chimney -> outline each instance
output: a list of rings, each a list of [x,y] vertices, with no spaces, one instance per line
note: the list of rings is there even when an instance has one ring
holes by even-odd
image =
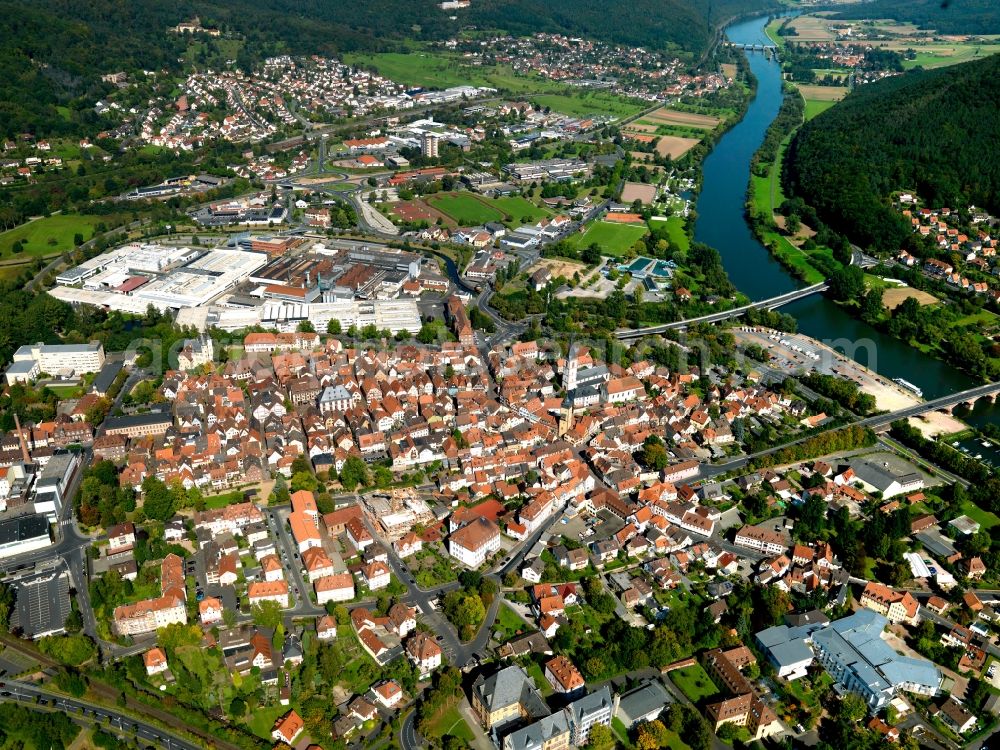
[[[26,464],[30,464],[31,462],[30,456],[28,450],[27,444],[25,440],[19,420],[18,415],[15,413],[14,417],[16,429],[17,429],[19,443],[21,448],[23,460]]]

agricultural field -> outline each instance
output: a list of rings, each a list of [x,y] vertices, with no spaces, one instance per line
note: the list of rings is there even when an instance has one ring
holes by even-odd
[[[845,87],[798,84],[796,85],[803,97],[807,102],[810,100],[826,102],[836,102],[846,96],[849,90]]]
[[[657,142],[656,151],[662,156],[668,156],[674,160],[678,159],[700,143],[700,139],[687,137],[669,136],[661,136]]]
[[[668,124],[686,126],[709,130],[713,129],[721,122],[720,118],[709,115],[677,110],[666,107],[662,107],[643,116],[638,123],[650,123],[655,125]]]
[[[85,241],[91,239],[96,224],[109,220],[105,216],[70,214],[55,214],[28,222],[8,231],[0,233],[0,260],[21,260],[26,261],[32,258],[56,255],[73,249],[75,234],[80,233]],[[23,253],[13,254],[13,246],[18,241],[22,243]]]
[[[596,221],[582,234],[573,235],[568,241],[579,247],[583,248],[595,243],[600,246],[603,254],[615,257],[620,257],[640,239],[646,235],[648,231],[646,227],[626,224],[617,224],[601,221]]]
[[[789,27],[796,31],[797,35],[788,38],[796,43],[834,40],[837,36],[830,29],[831,19],[823,17],[808,15],[802,15],[790,22]]]
[[[430,206],[444,214],[461,226],[473,226],[496,221],[503,221],[506,217],[501,211],[472,195],[459,193],[457,194],[439,194],[428,197],[427,201]]]

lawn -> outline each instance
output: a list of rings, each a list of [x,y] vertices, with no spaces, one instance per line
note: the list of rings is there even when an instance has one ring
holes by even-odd
[[[669,729],[667,731],[667,743],[663,746],[669,750],[690,750],[689,746],[683,741],[677,733]]]
[[[463,226],[472,226],[497,221],[501,221],[505,218],[503,213],[471,195],[458,193],[460,194],[442,194],[429,197],[427,201],[432,207],[447,215]]]
[[[551,215],[551,212],[544,208],[540,207],[520,196],[511,196],[491,199],[487,202],[511,217],[511,223],[516,224],[520,223],[520,219],[525,217],[534,222]]]
[[[554,94],[543,94],[532,96],[532,102],[539,107],[547,107],[556,112],[575,117],[607,115],[620,119],[632,116],[642,111],[648,105],[613,95],[606,92],[582,92],[578,93]]]
[[[535,684],[543,696],[549,696],[553,691],[552,686],[545,677],[541,666],[536,662],[532,661],[526,670],[529,676],[533,679]]]
[[[259,706],[254,710],[253,715],[249,722],[249,728],[257,736],[270,740],[272,727],[276,719],[289,711],[291,707],[278,704],[273,706]]]
[[[595,242],[599,245],[603,254],[615,257],[620,257],[640,239],[646,235],[647,231],[646,227],[639,225],[617,224],[601,221],[593,222],[584,234],[575,234],[568,240],[578,247],[584,248]]]
[[[450,735],[470,745],[474,742],[475,736],[459,712],[457,706],[453,705],[441,713],[431,725],[428,734],[433,737],[441,738]]]
[[[805,104],[804,117],[807,122],[833,106],[836,102],[828,100],[824,101],[812,99],[806,99]]]
[[[976,505],[967,499],[960,507],[962,513],[968,516],[981,525],[983,530],[988,530],[1000,524],[1000,517],[993,513],[985,510]]]
[[[706,698],[713,696],[720,691],[700,664],[696,664],[689,667],[672,671],[668,674],[674,683],[692,702],[697,703]]]
[[[687,250],[690,246],[690,239],[684,229],[684,219],[679,216],[671,216],[665,222],[661,220],[650,220],[650,227],[655,229],[662,226],[666,226],[670,242],[672,247]]]
[[[211,509],[216,509],[228,506],[228,505],[243,501],[244,497],[242,490],[206,497],[204,498],[206,508]]]
[[[512,637],[520,631],[526,631],[531,627],[507,606],[501,605],[498,610],[498,614],[496,626],[507,633],[508,637]]]
[[[73,398],[77,398],[83,396],[86,390],[81,386],[73,385],[62,386],[48,385],[46,388],[56,394],[62,399]]]
[[[74,235],[79,232],[86,242],[93,236],[93,227],[108,218],[96,215],[57,214],[32,221],[0,234],[0,259],[22,259],[26,261],[32,257],[56,255],[74,248]],[[12,252],[13,244],[18,241],[22,242],[23,252],[17,255]]]

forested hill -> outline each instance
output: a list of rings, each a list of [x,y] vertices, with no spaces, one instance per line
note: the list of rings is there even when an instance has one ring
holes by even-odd
[[[922,28],[935,30],[943,34],[1000,34],[1000,4],[995,0],[876,0],[872,2],[865,2],[839,10],[835,17],[846,19],[888,18],[913,23]]]
[[[205,27],[217,27],[242,39],[237,60],[245,68],[263,57],[279,53],[335,55],[343,51],[402,49],[409,40],[441,40],[469,27],[521,33],[556,32],[657,49],[670,49],[696,59],[711,43],[713,25],[739,14],[777,6],[777,0],[475,0],[470,9],[443,12],[433,0],[128,0],[0,0],[0,130],[5,137],[25,131],[46,136],[77,133],[93,116],[90,110],[102,93],[101,74],[139,69],[179,69],[178,59],[193,40],[167,33],[167,28],[198,15]]]
[[[787,151],[784,176],[787,190],[815,207],[823,220],[861,246],[897,250],[911,232],[897,211],[890,207],[889,194],[900,189],[915,190],[929,205],[965,208],[971,203],[1000,214],[1000,99],[1000,55],[932,71],[917,71],[858,88],[839,104],[801,127]]]

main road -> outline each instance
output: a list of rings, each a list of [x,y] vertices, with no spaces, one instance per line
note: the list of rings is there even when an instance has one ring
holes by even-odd
[[[850,424],[877,430],[882,429],[890,425],[894,421],[920,415],[930,411],[949,408],[962,403],[1000,394],[1000,382],[982,385],[963,391],[920,403],[895,411],[858,420]],[[811,435],[778,445],[719,464],[701,465],[700,478],[708,478],[722,475],[746,467],[752,460],[804,442],[815,435]]]

